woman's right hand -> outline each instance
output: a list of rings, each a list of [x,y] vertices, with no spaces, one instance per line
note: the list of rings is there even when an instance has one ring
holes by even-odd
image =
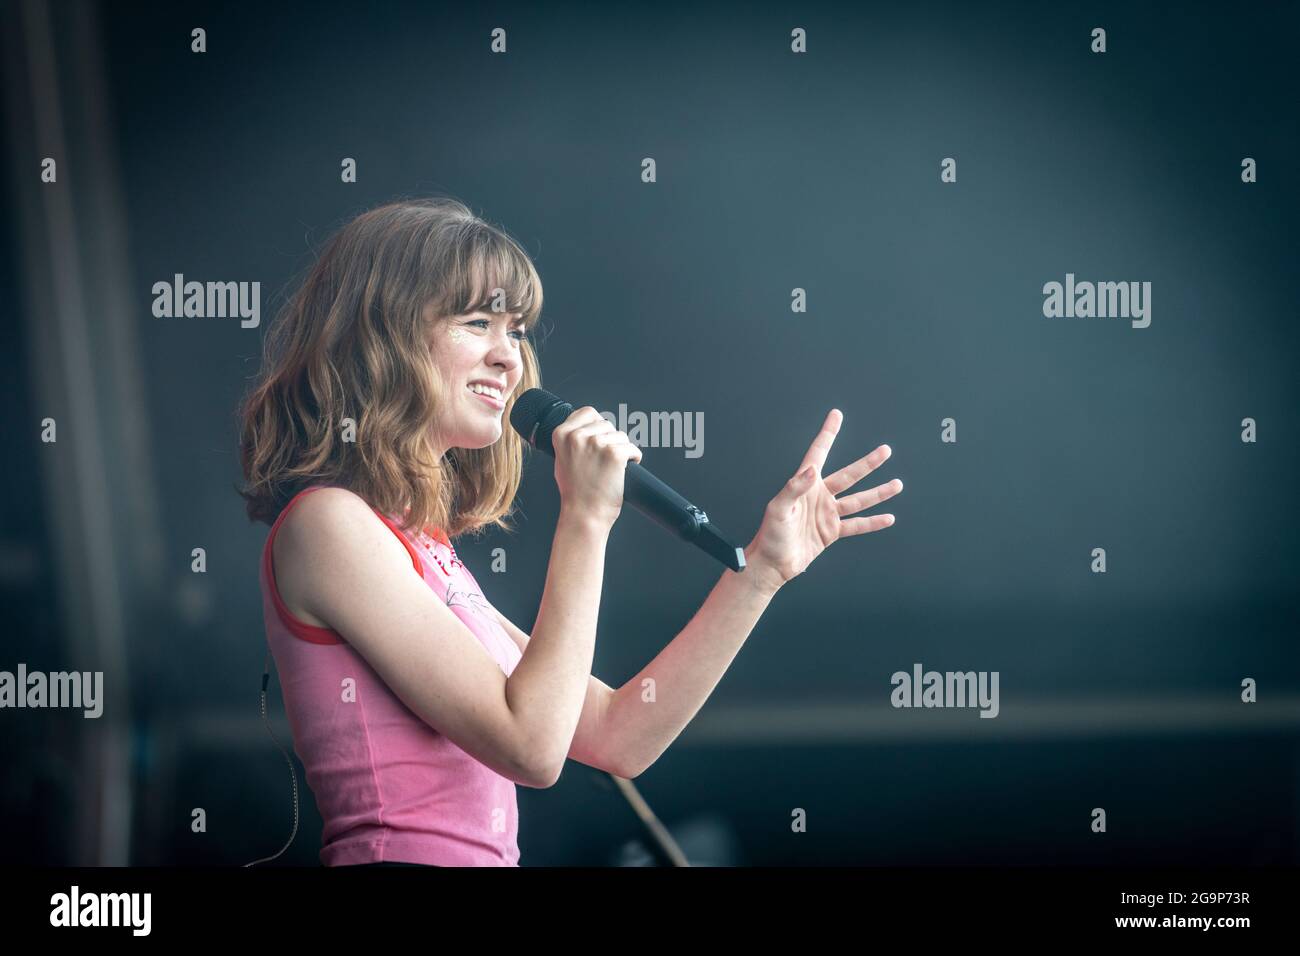
[[[617,520],[623,501],[625,469],[628,461],[641,462],[642,451],[591,406],[584,406],[573,411],[563,423],[554,429],[551,439],[555,454],[555,476],[561,497],[561,509],[608,528]]]

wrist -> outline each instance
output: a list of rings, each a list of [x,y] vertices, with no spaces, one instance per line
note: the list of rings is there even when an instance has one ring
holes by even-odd
[[[612,523],[592,514],[589,509],[567,508],[562,505],[557,523],[557,529],[561,527],[570,528],[587,535],[603,537],[607,537],[612,529]]]
[[[764,596],[770,599],[778,592],[785,582],[778,572],[759,561],[753,560],[753,555],[750,549],[746,548],[744,552],[747,566],[738,574],[742,579]]]

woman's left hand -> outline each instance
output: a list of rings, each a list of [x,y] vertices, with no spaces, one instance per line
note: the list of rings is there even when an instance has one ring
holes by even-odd
[[[879,530],[895,523],[893,514],[848,517],[898,494],[904,487],[899,479],[841,498],[835,498],[882,464],[893,453],[886,444],[823,479],[820,474],[843,419],[841,411],[832,408],[795,475],[767,505],[760,529],[745,551],[746,569],[740,573],[752,576],[772,593],[804,571],[819,554],[840,538]]]

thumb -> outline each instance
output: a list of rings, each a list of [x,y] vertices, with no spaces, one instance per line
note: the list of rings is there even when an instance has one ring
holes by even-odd
[[[791,507],[811,486],[816,472],[814,466],[809,465],[791,477],[770,504],[769,507],[775,507],[779,510]]]
[[[815,466],[808,465],[791,479],[788,484],[789,489],[793,492],[800,493],[808,488],[812,483],[816,474]]]

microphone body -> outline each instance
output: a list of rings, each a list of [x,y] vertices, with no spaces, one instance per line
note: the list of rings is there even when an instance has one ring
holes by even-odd
[[[732,570],[743,572],[745,561],[743,549],[736,547],[710,522],[706,513],[691,503],[638,463],[628,461],[625,472],[624,501],[670,533],[697,546]],[[511,424],[530,446],[554,457],[551,433],[573,412],[573,405],[542,389],[530,389],[517,399],[511,414]]]

